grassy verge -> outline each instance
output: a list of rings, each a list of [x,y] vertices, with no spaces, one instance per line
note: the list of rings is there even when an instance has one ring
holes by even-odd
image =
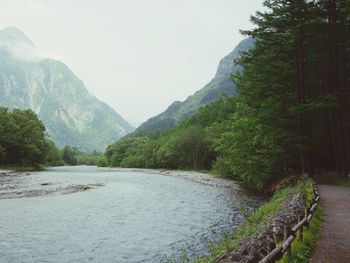
[[[285,255],[278,263],[308,263],[312,252],[316,245],[318,239],[319,239],[321,232],[323,216],[324,212],[322,207],[318,206],[317,210],[316,210],[313,218],[310,223],[309,227],[304,231],[304,241],[302,242],[298,239],[295,240],[292,245],[292,253],[291,257]]]
[[[239,247],[243,241],[250,237],[255,236],[264,230],[268,225],[269,220],[274,217],[281,207],[284,201],[289,194],[293,191],[292,188],[289,187],[284,189],[277,192],[268,203],[263,204],[259,209],[247,218],[241,226],[235,233],[232,237],[226,235],[222,241],[218,246],[211,245],[210,248],[211,256],[207,259],[202,259],[194,262],[212,262],[217,256],[221,254]]]

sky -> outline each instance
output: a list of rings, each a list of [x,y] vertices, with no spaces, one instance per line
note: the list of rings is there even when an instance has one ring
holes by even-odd
[[[0,0],[0,29],[11,25],[23,31],[46,56],[63,61],[83,81],[89,92],[108,104],[133,125],[136,126],[165,110],[173,101],[185,99],[208,83],[215,74],[220,59],[232,51],[235,46],[244,38],[238,30],[252,28],[249,17],[262,8],[262,0],[95,0]]]

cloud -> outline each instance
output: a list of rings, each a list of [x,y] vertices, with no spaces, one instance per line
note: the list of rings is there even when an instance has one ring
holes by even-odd
[[[59,60],[64,60],[64,57],[62,55],[37,48],[21,31],[13,27],[9,27],[0,32],[0,47],[6,50],[13,56],[20,60],[37,62],[43,59],[48,58]]]

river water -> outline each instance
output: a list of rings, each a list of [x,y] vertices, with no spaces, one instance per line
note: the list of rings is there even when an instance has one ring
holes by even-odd
[[[231,188],[211,186],[193,182],[183,178],[142,171],[105,169],[79,166],[81,167],[63,167],[51,168],[47,171],[34,173],[28,176],[20,177],[22,191],[40,189],[65,189],[66,186],[88,184],[100,186],[81,192],[47,191],[42,195],[28,197],[0,199],[0,263],[23,262],[27,263],[54,262],[66,263],[71,262],[119,262],[131,263],[142,262],[161,262],[165,255],[178,255],[187,250],[190,256],[202,256],[208,253],[208,241],[216,240],[226,232],[233,232],[243,219],[240,206],[255,207],[258,201]]]

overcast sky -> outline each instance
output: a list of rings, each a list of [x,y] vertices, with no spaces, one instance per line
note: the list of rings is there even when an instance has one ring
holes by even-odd
[[[133,125],[137,125],[164,110],[175,100],[183,100],[196,91],[200,89],[214,76],[219,60],[231,51],[243,38],[239,33],[239,29],[251,28],[249,17],[262,7],[262,0],[109,0],[0,0],[0,29],[10,26],[14,26],[20,29],[46,54],[50,57],[61,60],[70,67],[77,76],[82,79],[90,93],[107,103]]]

